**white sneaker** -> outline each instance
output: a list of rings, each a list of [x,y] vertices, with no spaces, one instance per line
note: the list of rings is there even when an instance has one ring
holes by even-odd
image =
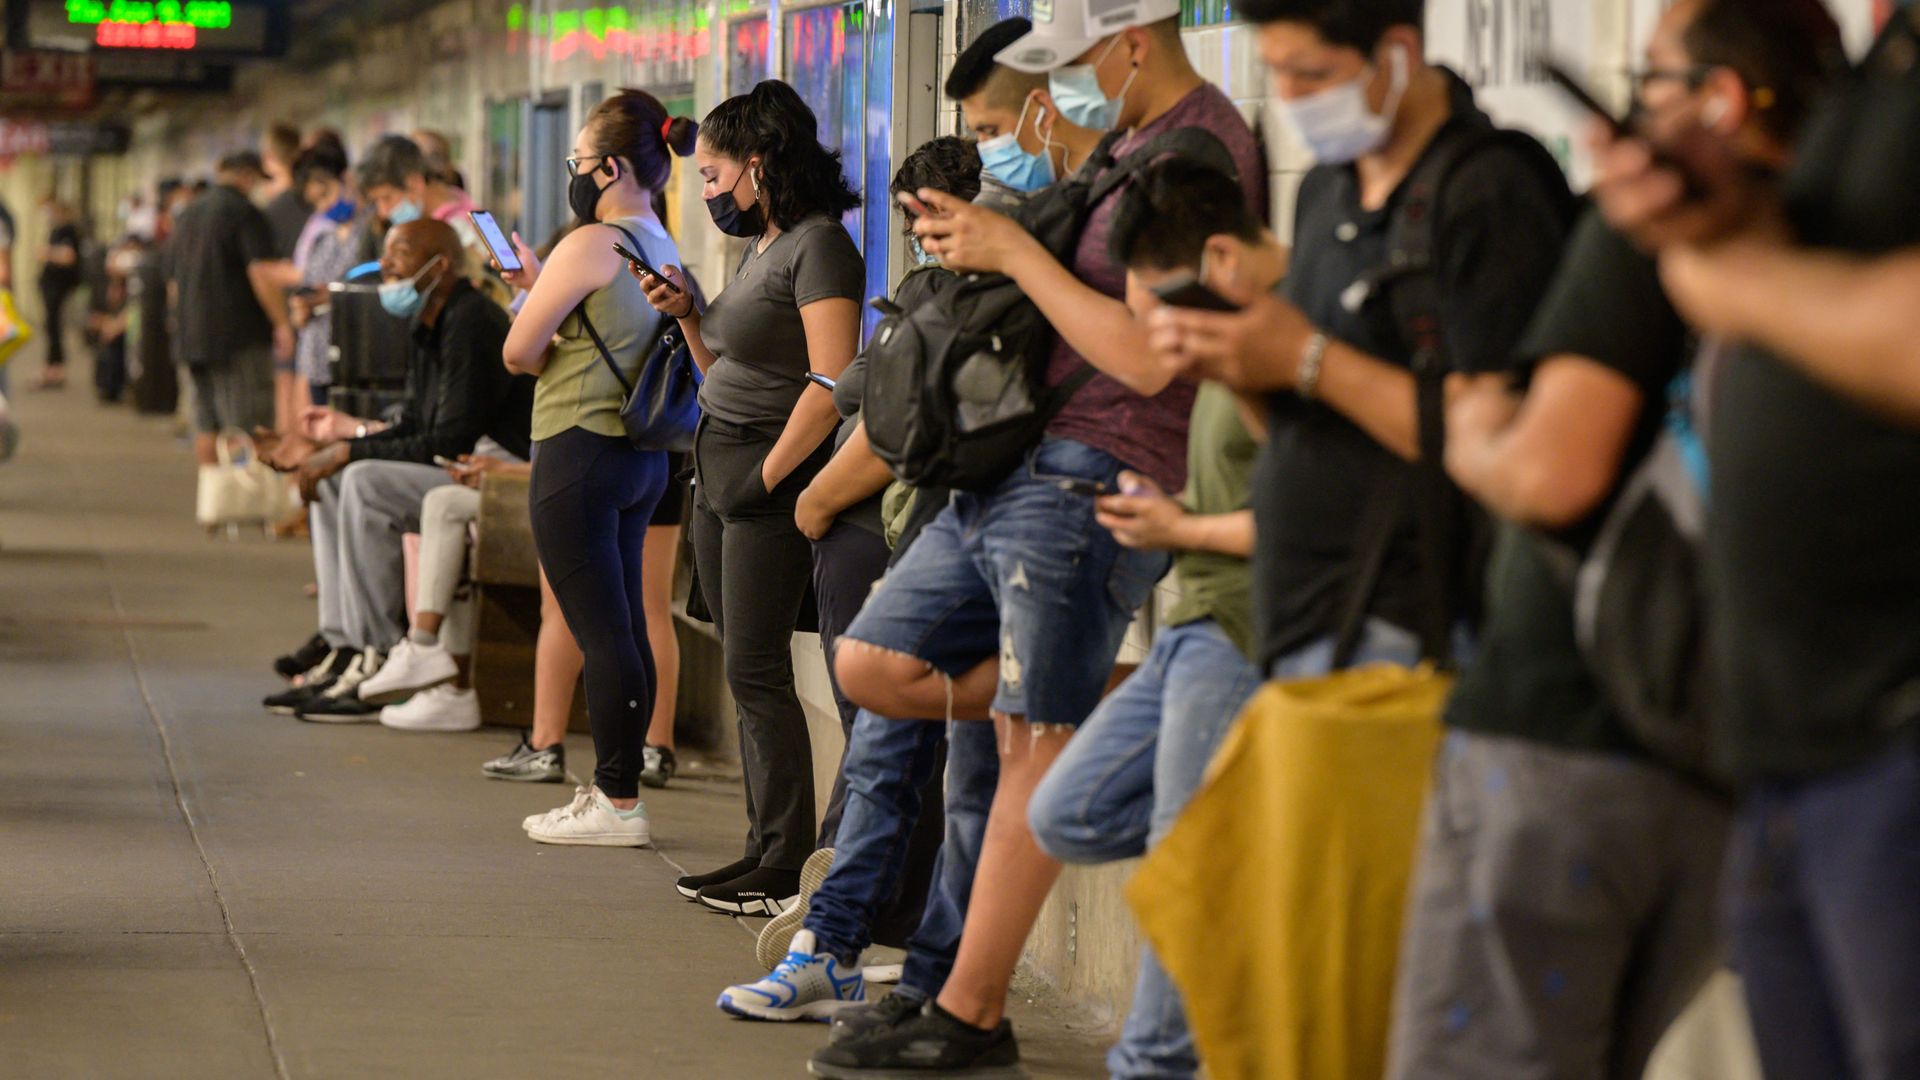
[[[643,803],[629,814],[617,811],[605,795],[594,786],[567,808],[528,825],[527,832],[536,842],[570,845],[639,847],[650,845],[650,828]]]
[[[389,728],[420,732],[462,732],[475,730],[482,725],[476,693],[471,689],[460,689],[448,684],[441,684],[413,696],[402,704],[387,705],[380,713],[380,722]]]
[[[550,820],[562,815],[576,813],[590,798],[590,789],[585,786],[576,786],[573,800],[567,805],[538,814],[528,816],[523,822],[523,829],[530,831]]]
[[[439,642],[428,647],[404,638],[387,656],[379,670],[364,680],[359,687],[361,699],[374,704],[389,704],[416,693],[434,688],[455,679],[459,670],[451,654]]]
[[[840,1009],[865,1001],[864,983],[859,969],[844,970],[834,957],[814,953],[817,945],[813,932],[804,929],[794,933],[788,954],[767,976],[755,982],[728,987],[718,998],[716,1005],[727,1014],[748,1018],[777,1021],[815,1020],[826,1022]]]

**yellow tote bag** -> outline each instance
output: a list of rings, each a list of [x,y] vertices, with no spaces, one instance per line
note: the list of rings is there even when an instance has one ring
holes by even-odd
[[[1369,1080],[1382,1076],[1403,911],[1450,676],[1432,668],[1371,665],[1319,678],[1268,683],[1248,704],[1216,755],[1203,786],[1127,887],[1129,904],[1183,997],[1200,1057],[1217,1080]]]
[[[18,313],[12,293],[9,289],[0,289],[0,367],[4,367],[12,358],[14,354],[32,338],[33,332],[31,328]]]

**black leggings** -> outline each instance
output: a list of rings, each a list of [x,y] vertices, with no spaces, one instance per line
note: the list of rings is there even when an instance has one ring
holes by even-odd
[[[47,343],[44,365],[49,368],[63,368],[65,364],[64,313],[67,301],[78,286],[64,280],[52,281],[42,280],[40,287],[45,313],[45,335]]]
[[[530,493],[532,527],[537,553],[567,623],[584,656],[584,682],[597,760],[594,782],[609,798],[636,798],[654,700],[656,675],[647,636],[643,598],[643,545],[650,518],[667,484],[665,453],[636,450],[626,438],[605,436],[574,428],[535,444]]]

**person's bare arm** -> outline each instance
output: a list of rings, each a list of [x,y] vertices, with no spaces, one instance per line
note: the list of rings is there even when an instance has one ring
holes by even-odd
[[[1150,360],[1144,332],[1125,303],[1084,284],[1013,219],[938,191],[923,189],[912,206],[926,211],[914,225],[926,248],[956,270],[1006,273],[1033,300],[1064,340],[1093,366],[1135,392],[1150,396],[1163,391],[1175,377]]]
[[[1453,396],[1447,412],[1447,470],[1459,487],[1497,515],[1520,524],[1551,529],[1569,528],[1591,514],[1615,487],[1626,449],[1645,406],[1645,393],[1621,373],[1582,356],[1553,356],[1538,367],[1523,398],[1510,393],[1501,374],[1468,380]]]
[[[866,435],[863,421],[856,420],[852,433],[828,463],[799,496],[795,516],[800,529],[811,539],[818,539],[825,534],[837,517],[849,508],[885,490],[893,479],[890,469],[873,451]]]
[[[503,349],[503,362],[510,371],[538,376],[546,366],[548,349],[563,320],[590,294],[610,283],[623,264],[611,248],[611,241],[618,238],[612,229],[598,224],[577,228],[560,242],[545,264],[541,266],[524,303],[513,319]]]
[[[761,475],[767,491],[771,491],[815,451],[840,420],[829,391],[809,382],[790,414],[786,426],[763,462]],[[806,338],[810,370],[836,379],[852,361],[857,347],[859,331],[859,306],[853,299],[829,298],[808,303],[799,309]]]
[[[1745,238],[1707,247],[1674,247],[1661,256],[1662,277],[1675,303],[1692,324],[1709,334],[1752,341],[1769,349],[1822,385],[1904,426],[1920,427],[1920,288],[1920,249],[1908,249],[1872,258],[1792,247],[1781,239],[1769,236]]]
[[[257,272],[270,284],[279,289],[286,290],[297,288],[304,284],[301,272],[291,260],[278,259],[251,264],[249,270],[250,277]]]

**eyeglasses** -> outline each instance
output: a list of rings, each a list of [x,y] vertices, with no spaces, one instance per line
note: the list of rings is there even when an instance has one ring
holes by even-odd
[[[588,155],[577,157],[569,157],[565,159],[565,164],[569,177],[576,177],[582,174],[580,163],[587,161],[603,162],[613,155]],[[590,168],[584,171],[590,172],[594,170]],[[599,168],[598,164],[592,168]]]

